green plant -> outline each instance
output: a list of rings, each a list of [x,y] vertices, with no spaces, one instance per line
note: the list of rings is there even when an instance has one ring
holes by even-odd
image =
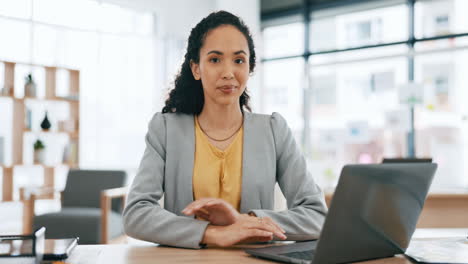
[[[34,81],[31,73],[29,73],[25,78],[25,82],[28,83],[34,83]]]
[[[40,150],[45,148],[45,146],[42,141],[38,139],[34,144],[34,150]]]

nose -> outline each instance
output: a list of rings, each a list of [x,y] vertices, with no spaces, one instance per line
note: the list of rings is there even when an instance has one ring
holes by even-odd
[[[222,75],[222,79],[226,80],[230,80],[234,78],[234,74],[232,68],[232,67],[226,65],[223,69]]]
[[[234,76],[232,73],[228,75],[223,75],[223,79],[228,80],[230,80],[234,78]]]

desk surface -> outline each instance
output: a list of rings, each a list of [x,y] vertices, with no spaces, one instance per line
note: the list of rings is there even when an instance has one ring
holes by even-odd
[[[200,250],[180,249],[168,247],[149,245],[80,245],[75,249],[66,263],[81,264],[102,263],[125,264],[140,263],[138,264],[173,263],[240,263],[244,264],[255,263],[275,263],[268,261],[252,257],[244,252],[242,248],[249,247],[258,247],[258,245],[242,246],[221,249],[219,248],[212,248]],[[430,237],[438,238],[467,235],[468,229],[420,229],[415,234],[416,239],[426,239]],[[394,257],[363,262],[359,263],[374,264],[413,264],[406,257],[399,255]]]
[[[102,264],[106,263],[119,264],[137,264],[176,263],[198,263],[211,264],[226,263],[230,264],[271,263],[276,263],[253,257],[244,252],[241,248],[236,248],[216,249],[214,248],[199,250],[180,249],[155,246],[108,245],[81,245],[76,248],[66,263],[81,264],[95,263]],[[399,255],[395,257],[376,260],[363,262],[359,263],[374,264],[413,264],[403,256]]]

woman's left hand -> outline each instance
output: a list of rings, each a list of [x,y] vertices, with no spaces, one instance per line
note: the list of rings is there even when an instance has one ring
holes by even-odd
[[[240,216],[240,213],[227,202],[222,199],[214,198],[203,198],[193,202],[186,207],[182,212],[186,215],[195,215],[208,221],[213,225],[223,226],[230,225],[236,222]]]

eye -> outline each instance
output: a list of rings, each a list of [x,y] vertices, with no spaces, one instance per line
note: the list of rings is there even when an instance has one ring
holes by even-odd
[[[221,62],[220,61],[220,59],[215,57],[213,58],[212,58],[208,61],[215,63]]]
[[[241,64],[245,63],[245,60],[243,59],[236,59],[235,62],[237,64]]]

